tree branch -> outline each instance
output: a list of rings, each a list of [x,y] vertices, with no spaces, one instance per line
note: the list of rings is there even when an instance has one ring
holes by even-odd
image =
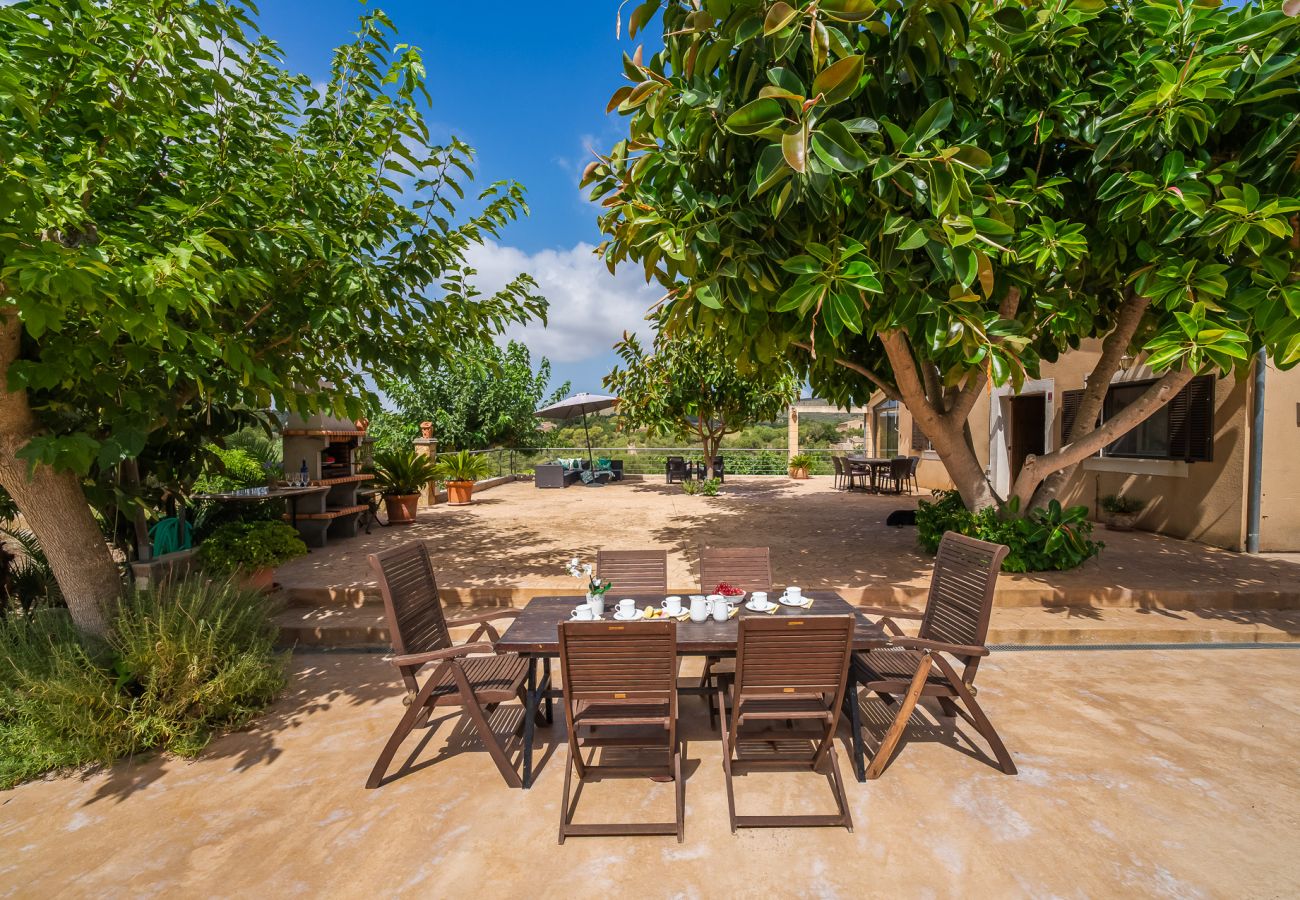
[[[1061,436],[1065,443],[1082,438],[1094,425],[1099,415],[1112,378],[1128,348],[1150,303],[1149,298],[1139,295],[1131,287],[1126,290],[1126,297],[1118,312],[1116,325],[1104,340],[1102,351],[1087,381],[1070,434]]]
[[[879,389],[891,400],[901,401],[901,396],[895,388],[886,382],[883,378],[860,364],[838,357],[833,360],[835,364],[839,365],[864,377]],[[810,344],[802,342],[793,342],[793,345],[811,353],[812,349]]]

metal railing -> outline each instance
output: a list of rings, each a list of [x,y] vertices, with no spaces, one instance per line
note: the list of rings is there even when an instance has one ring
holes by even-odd
[[[586,447],[548,447],[544,448],[493,448],[471,452],[489,459],[491,477],[531,474],[535,466],[558,459],[587,458],[588,452]],[[624,474],[647,475],[664,475],[668,456],[681,456],[689,460],[701,461],[704,453],[697,447],[592,447],[591,457],[623,461]],[[757,448],[724,448],[719,452],[724,461],[724,472],[729,475],[784,476],[788,474],[788,452],[783,449]],[[837,451],[827,448],[800,449],[814,460],[809,470],[812,475],[829,475],[834,472],[830,457]]]

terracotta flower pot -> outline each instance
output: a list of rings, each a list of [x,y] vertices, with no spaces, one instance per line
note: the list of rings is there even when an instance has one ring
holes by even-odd
[[[419,498],[419,493],[406,495],[390,495],[384,497],[389,525],[411,524],[416,521]]]
[[[803,467],[792,467],[789,471],[790,478],[798,480],[809,479],[809,474],[808,469]]]
[[[274,585],[275,568],[271,567],[264,567],[250,571],[241,570],[239,580],[244,587],[264,593],[270,592]]]
[[[474,482],[470,481],[450,481],[447,483],[448,499],[449,505],[467,505],[472,503],[472,495],[474,486]]]

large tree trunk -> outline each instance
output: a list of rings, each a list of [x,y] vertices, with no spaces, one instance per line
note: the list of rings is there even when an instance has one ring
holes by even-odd
[[[58,472],[46,465],[31,466],[17,455],[39,431],[24,391],[9,391],[7,379],[9,367],[19,356],[22,327],[13,309],[3,314],[0,326],[0,484],[11,494],[26,523],[41,544],[76,626],[84,633],[101,637],[107,630],[106,608],[118,596],[122,586],[120,573],[88,505],[77,476],[67,472]]]

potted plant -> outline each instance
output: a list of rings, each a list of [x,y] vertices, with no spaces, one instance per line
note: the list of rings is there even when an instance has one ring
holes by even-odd
[[[792,479],[809,479],[809,471],[813,463],[813,458],[810,454],[802,453],[791,456],[788,462],[789,470],[789,474]]]
[[[486,478],[490,473],[489,463],[482,454],[473,454],[466,450],[440,457],[436,469],[436,477],[446,482],[449,505],[466,505],[472,503],[472,495],[475,482]]]
[[[1117,531],[1129,531],[1133,529],[1134,522],[1145,505],[1145,501],[1137,498],[1127,497],[1120,495],[1109,495],[1102,498],[1100,502],[1101,507],[1109,516],[1108,527]]]
[[[286,561],[307,553],[307,548],[296,530],[284,522],[273,520],[229,522],[218,527],[198,546],[197,555],[204,569],[210,573],[226,577],[233,576],[249,588],[267,592],[274,583],[275,567]]]
[[[437,477],[435,464],[429,457],[410,448],[381,450],[375,454],[373,463],[375,482],[384,497],[389,524],[412,524],[416,519],[420,491]]]

